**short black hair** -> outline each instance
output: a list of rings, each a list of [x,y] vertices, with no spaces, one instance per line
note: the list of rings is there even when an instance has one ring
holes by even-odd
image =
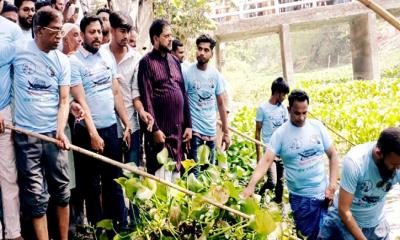
[[[377,142],[377,147],[380,149],[383,156],[384,157],[391,153],[395,153],[395,154],[400,156],[400,128],[396,127],[391,127],[382,131]]]
[[[289,86],[285,80],[281,77],[279,77],[273,81],[271,87],[271,91],[273,95],[276,92],[281,93],[288,94],[290,90]]]
[[[62,16],[59,11],[56,10],[48,6],[46,6],[37,11],[33,18],[33,22],[32,20],[33,25],[33,29],[36,33],[38,27],[45,27],[49,26],[49,24],[59,17],[62,18]]]
[[[163,28],[166,26],[170,26],[170,23],[167,21],[163,19],[155,19],[150,27],[149,32],[151,43],[154,44],[153,36],[157,36],[159,37],[163,31]]]
[[[126,15],[124,13],[117,11],[119,12],[112,12],[109,17],[110,24],[112,28],[116,29],[117,28],[123,28],[130,32],[131,29],[133,24],[131,18],[130,18]]]
[[[34,3],[38,2],[35,0],[14,0],[14,5],[19,9],[24,1],[30,1]]]
[[[309,103],[309,97],[305,91],[297,89],[296,89],[292,91],[288,97],[289,105],[289,107],[292,107],[294,102],[296,101],[301,102],[307,101],[308,105]]]
[[[5,1],[4,4],[1,14],[3,13],[10,12],[14,12],[18,13],[18,8],[14,5]]]
[[[98,9],[96,13],[96,15],[98,15],[103,12],[108,13],[110,16],[112,12],[109,8],[102,7],[104,8],[102,8]]]
[[[206,42],[204,43],[210,43],[210,47],[212,51],[213,50],[216,44],[216,41],[208,34],[202,34],[196,39],[196,43],[197,47],[200,43]]]
[[[94,22],[99,21],[101,26],[101,29],[103,29],[103,24],[101,19],[100,18],[100,17],[93,15],[88,15],[83,17],[80,23],[80,29],[82,33],[85,33],[85,31],[88,25],[90,25],[91,22]]]
[[[49,1],[37,1],[35,4],[35,10],[37,11],[46,6],[51,6],[51,2]]]
[[[179,40],[178,39],[174,39],[172,42],[172,51],[176,51],[178,47],[183,47],[183,43]]]

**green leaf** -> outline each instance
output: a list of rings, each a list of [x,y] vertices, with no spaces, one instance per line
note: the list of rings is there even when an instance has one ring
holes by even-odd
[[[241,205],[241,211],[247,214],[251,215],[256,213],[256,211],[260,210],[259,204],[258,204],[254,198],[246,198]]]
[[[157,187],[156,194],[157,198],[158,198],[163,201],[166,202],[167,202],[168,198],[168,195],[167,186],[161,183],[158,183],[157,181]]]
[[[203,196],[200,194],[196,194],[196,195],[192,197],[192,209],[195,210],[199,210],[204,204]]]
[[[126,196],[132,201],[138,190],[140,186],[140,184],[136,178],[132,178],[125,181],[124,187]]]
[[[105,234],[107,233],[102,233],[100,236],[99,240],[109,240],[107,235]]]
[[[157,155],[157,157],[158,163],[163,165],[164,164],[168,161],[168,158],[169,154],[167,148],[164,147]]]
[[[223,169],[228,169],[227,155],[226,152],[225,152],[218,150],[217,149],[216,156],[218,164],[218,166],[222,168]]]
[[[242,177],[243,177],[245,170],[238,165],[237,164],[235,171],[236,169],[236,173],[237,177],[241,178]]]
[[[209,164],[210,153],[210,149],[207,145],[203,144],[204,145],[200,145],[197,150],[198,151],[197,154],[199,165],[202,165]]]
[[[229,190],[222,186],[212,185],[210,190],[209,193],[212,198],[218,202],[225,204],[228,200],[230,195]]]
[[[192,159],[188,159],[186,160],[181,162],[181,163],[184,168],[186,172],[187,171],[195,166],[196,166],[196,162]]]
[[[176,168],[176,162],[174,161],[172,160],[174,159],[168,158],[168,161],[164,164],[165,170],[171,172],[175,170]]]
[[[181,5],[181,1],[179,0],[173,0],[171,1],[173,6],[179,9]]]
[[[149,178],[146,178],[139,187],[136,193],[136,197],[141,200],[148,200],[156,193],[157,189],[157,185],[155,181]]]
[[[282,214],[280,210],[276,210],[278,211],[274,211],[270,212],[271,216],[273,220],[273,221],[277,222],[281,222],[282,220]]]
[[[187,183],[188,189],[192,191],[197,193],[198,192],[204,187],[202,183],[198,181],[194,174],[192,173],[190,173],[187,179]]]
[[[239,195],[241,191],[241,189],[237,189],[231,181],[225,181],[224,183],[224,187],[229,191],[230,197],[235,198],[233,199],[238,200],[240,199]]]
[[[125,183],[127,180],[128,179],[124,177],[120,177],[118,178],[113,180],[116,182],[123,187],[124,187]]]
[[[154,180],[149,178],[145,178],[145,179],[142,184],[144,186],[148,188],[153,192],[156,192],[157,188],[157,182]]]
[[[276,225],[271,216],[267,210],[257,210],[255,213],[255,223],[251,224],[250,226],[257,232],[263,234],[269,234],[275,230],[276,226]]]
[[[111,219],[104,219],[100,221],[96,224],[97,229],[98,228],[102,228],[106,230],[112,230],[113,228],[113,223]]]
[[[216,166],[212,165],[210,166],[209,166],[207,170],[205,172],[209,174],[212,180],[212,182],[217,182],[221,179],[220,172],[217,168]]]

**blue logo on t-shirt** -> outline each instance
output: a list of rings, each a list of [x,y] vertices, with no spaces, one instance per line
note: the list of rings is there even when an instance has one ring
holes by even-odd
[[[297,153],[301,156],[300,161],[302,161],[308,159],[314,156],[316,156],[319,151],[318,149],[310,149],[306,150],[300,153]]]
[[[28,80],[29,85],[28,89],[30,90],[34,90],[38,91],[45,90],[49,89],[51,86],[51,84],[47,85],[46,86],[46,82],[42,80],[34,78],[36,79],[32,80],[34,81]]]
[[[101,85],[106,84],[110,82],[110,75],[103,77],[98,80],[92,82],[96,85]]]
[[[31,74],[35,73],[36,68],[35,64],[34,64],[30,62],[26,62],[28,63],[24,63],[22,66],[22,69],[23,73],[27,75],[31,75]]]

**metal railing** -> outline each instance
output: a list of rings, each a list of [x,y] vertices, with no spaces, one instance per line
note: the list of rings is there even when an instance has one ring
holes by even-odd
[[[241,19],[245,19],[268,15],[277,14],[305,9],[320,7],[349,2],[353,0],[244,0],[240,1],[235,1],[235,4],[229,4],[217,6],[214,6],[212,15],[210,16],[214,21],[219,22],[224,22]]]

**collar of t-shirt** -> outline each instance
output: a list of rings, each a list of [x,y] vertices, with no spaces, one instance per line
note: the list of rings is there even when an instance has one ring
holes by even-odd
[[[100,56],[101,58],[101,48],[95,53],[94,54],[85,49],[83,46],[80,46],[79,50],[78,50],[82,55],[85,58],[87,58],[92,55],[96,56]]]
[[[118,66],[122,64],[126,61],[131,58],[134,58],[135,56],[135,52],[134,52],[135,50],[129,46],[127,46],[128,50],[128,51],[124,56],[122,60],[117,64]],[[108,43],[104,45],[104,49],[105,49],[110,52],[111,55],[114,56],[111,50],[110,43]]]

